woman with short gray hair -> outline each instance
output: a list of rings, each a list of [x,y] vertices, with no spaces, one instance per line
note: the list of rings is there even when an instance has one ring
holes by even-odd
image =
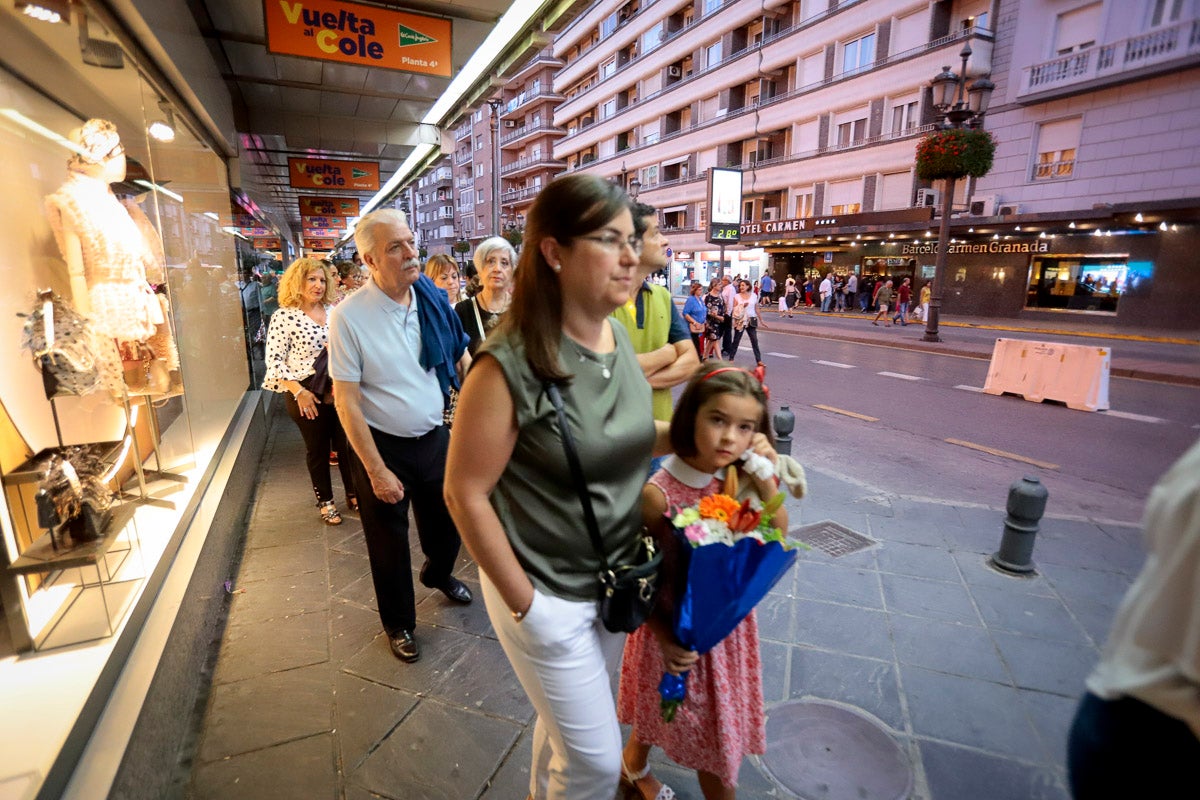
[[[508,309],[511,300],[516,252],[507,240],[497,235],[486,239],[475,249],[473,260],[481,286],[477,294],[456,304],[455,311],[461,320],[463,328],[470,338],[468,350],[473,357],[480,346]]]

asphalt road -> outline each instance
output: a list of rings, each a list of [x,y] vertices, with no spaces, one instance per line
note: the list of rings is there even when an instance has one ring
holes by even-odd
[[[766,331],[760,335],[773,407],[787,404],[796,416],[793,453],[806,467],[836,474],[885,493],[934,499],[954,504],[1004,505],[1009,484],[1023,475],[1037,475],[1050,492],[1047,514],[1134,523],[1139,520],[1148,491],[1164,470],[1200,436],[1200,388],[1118,378],[1110,379],[1110,412],[1084,412],[1051,403],[1034,403],[1015,397],[982,394],[989,362],[984,360]],[[754,366],[748,340],[743,341],[738,363]],[[893,332],[909,336],[911,329]]]

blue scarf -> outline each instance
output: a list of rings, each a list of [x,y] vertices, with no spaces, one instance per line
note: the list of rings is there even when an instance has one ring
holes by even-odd
[[[461,386],[455,366],[468,346],[469,338],[463,329],[460,319],[449,304],[446,292],[435,284],[428,276],[421,274],[413,287],[418,299],[417,309],[422,341],[419,363],[424,370],[435,370],[443,394],[448,396],[451,388],[457,389]]]

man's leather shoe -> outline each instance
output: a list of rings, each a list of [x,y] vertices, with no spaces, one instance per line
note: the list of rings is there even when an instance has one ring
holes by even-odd
[[[393,654],[399,659],[405,662],[410,663],[417,661],[420,656],[419,647],[411,631],[400,630],[395,633],[388,635],[389,646]]]
[[[447,598],[454,602],[465,605],[471,603],[473,599],[473,595],[467,586],[459,580],[451,576],[447,580],[444,584],[436,588],[440,589]]]

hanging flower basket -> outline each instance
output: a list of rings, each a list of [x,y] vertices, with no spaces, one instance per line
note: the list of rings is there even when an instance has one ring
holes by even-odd
[[[919,142],[916,149],[917,176],[924,180],[934,180],[950,178],[961,178],[965,176],[982,177],[992,169],[996,144],[991,134],[987,131],[975,129],[946,129],[932,132]]]

